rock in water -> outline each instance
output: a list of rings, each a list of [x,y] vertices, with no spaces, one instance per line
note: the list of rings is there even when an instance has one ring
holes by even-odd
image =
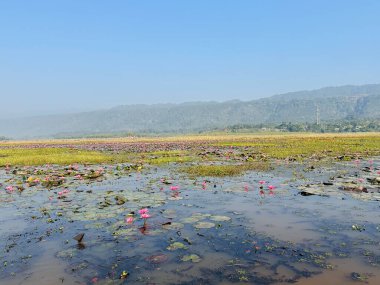
[[[74,237],[73,238],[73,239],[78,241],[78,243],[81,243],[83,239],[85,234],[83,233],[81,233],[79,234]]]

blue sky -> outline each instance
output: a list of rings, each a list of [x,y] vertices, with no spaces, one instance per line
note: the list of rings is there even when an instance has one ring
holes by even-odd
[[[285,92],[349,84],[380,83],[380,0],[343,1],[299,0],[256,1],[252,0],[136,0],[104,1],[88,0],[34,1],[5,0],[0,2],[0,116],[22,115],[99,109],[123,104],[201,101],[249,100]]]

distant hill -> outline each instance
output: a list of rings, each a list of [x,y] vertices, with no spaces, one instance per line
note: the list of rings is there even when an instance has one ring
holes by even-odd
[[[330,87],[309,91],[302,91],[276,95],[271,97],[245,102],[235,100],[221,103],[215,102],[195,102],[179,104],[133,105],[120,106],[106,110],[71,114],[34,117],[0,121],[0,136],[23,138],[51,137],[57,135],[72,135],[122,132],[127,133],[142,133],[193,132],[207,130],[215,128],[223,128],[239,124],[279,123],[284,122],[315,122],[317,105],[320,111],[320,117],[322,121],[333,121],[349,119],[361,119],[366,118],[375,119],[380,118],[380,84],[370,84],[372,85]]]

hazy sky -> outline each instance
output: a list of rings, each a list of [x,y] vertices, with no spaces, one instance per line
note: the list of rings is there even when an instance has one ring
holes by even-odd
[[[241,99],[248,100],[283,92],[337,85],[380,83],[380,1],[376,0],[286,0],[271,1],[267,0],[133,0],[108,1],[82,0],[38,1],[0,0],[0,116],[46,112],[87,110],[109,107],[122,104],[198,101]]]

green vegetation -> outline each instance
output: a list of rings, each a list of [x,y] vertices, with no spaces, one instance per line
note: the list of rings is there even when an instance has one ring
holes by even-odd
[[[376,155],[380,154],[380,136],[367,134],[368,135],[357,136],[343,135],[339,136],[327,135],[310,135],[278,136],[259,138],[253,141],[233,141],[216,143],[215,146],[235,146],[252,148],[255,153],[262,154],[268,158],[280,159],[293,158],[308,158],[312,156],[317,158],[326,157],[339,157],[341,156],[351,158],[358,156],[363,156]]]
[[[114,158],[110,155],[94,151],[79,150],[64,148],[39,148],[35,149],[19,148],[14,148],[10,149],[0,149],[0,166],[11,165],[33,165],[56,164],[63,165],[75,163],[86,164],[93,164],[105,162],[112,162]]]
[[[195,160],[195,158],[191,156],[169,156],[165,157],[161,157],[151,158],[145,161],[149,164],[155,165],[159,165],[171,163],[178,163],[191,162]]]
[[[380,155],[380,133],[332,134],[287,134],[251,134],[241,135],[233,134],[228,135],[188,136],[155,138],[86,140],[66,140],[6,142],[0,142],[0,166],[8,165],[20,165],[69,164],[76,163],[85,164],[108,163],[112,164],[125,162],[139,164],[162,165],[172,163],[179,163],[200,162],[200,166],[190,166],[185,172],[192,174],[216,176],[235,175],[247,170],[256,170],[263,166],[255,163],[262,162],[269,162],[273,159],[303,160],[310,158],[314,160],[331,159],[350,160],[362,157]],[[202,165],[202,162],[214,162],[224,165]]]
[[[222,129],[226,132],[238,133],[251,132],[301,132],[324,133],[328,133],[371,132],[380,132],[380,119],[350,119],[352,120],[328,121],[324,121],[319,124],[315,123],[307,122],[300,122],[296,123],[292,122],[283,122],[279,124],[239,124],[233,125]]]

